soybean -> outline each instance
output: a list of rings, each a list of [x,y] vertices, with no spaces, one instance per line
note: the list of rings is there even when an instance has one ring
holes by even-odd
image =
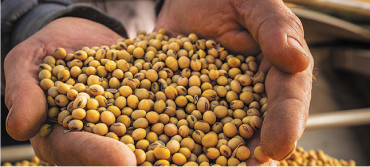
[[[267,100],[264,83],[266,74],[257,71],[258,66],[254,57],[245,58],[241,55],[232,55],[221,46],[212,40],[199,39],[195,33],[185,37],[170,38],[162,28],[159,32],[148,33],[139,30],[137,39],[118,40],[117,43],[89,48],[85,47],[72,53],[67,53],[65,49],[61,48],[56,49],[53,56],[46,56],[38,69],[38,77],[40,81],[40,86],[47,94],[47,99],[49,106],[48,117],[56,120],[65,127],[75,131],[81,130],[116,139],[128,145],[135,153],[138,164],[153,165],[167,165],[171,164],[182,165],[238,165],[250,156],[246,154],[240,155],[240,152],[247,152],[247,147],[243,146],[250,137],[262,127],[263,117],[267,112]],[[236,152],[236,157],[231,155],[232,151]]]

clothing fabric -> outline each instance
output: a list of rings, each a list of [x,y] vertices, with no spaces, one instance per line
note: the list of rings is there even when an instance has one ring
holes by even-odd
[[[1,29],[2,33],[2,58],[4,53],[7,53],[12,48],[32,35],[41,29],[41,28],[57,18],[65,17],[69,16],[83,18],[97,22],[106,26],[122,36],[127,36],[126,32],[122,24],[116,19],[107,15],[102,11],[94,6],[82,3],[76,3],[72,0],[6,0],[2,2],[1,9],[2,25]]]

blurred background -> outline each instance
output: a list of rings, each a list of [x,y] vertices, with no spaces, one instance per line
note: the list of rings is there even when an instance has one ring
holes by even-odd
[[[348,160],[352,159],[356,161],[357,165],[370,165],[370,73],[370,0],[285,0],[286,5],[301,19],[305,32],[305,37],[315,61],[315,65],[311,105],[310,110],[310,115],[305,132],[298,142],[298,146],[302,146],[306,150],[314,150],[321,149],[327,154],[338,159]],[[125,27],[130,38],[135,37],[138,30],[143,29],[150,33],[154,27],[156,18],[154,9],[155,1],[151,0],[76,0],[80,2],[89,3],[98,7],[110,15],[115,17],[121,21]],[[17,142],[6,139],[5,120],[2,115],[2,162],[11,159],[10,153],[23,152],[25,157],[34,154],[28,142]],[[2,108],[6,106],[2,104]]]

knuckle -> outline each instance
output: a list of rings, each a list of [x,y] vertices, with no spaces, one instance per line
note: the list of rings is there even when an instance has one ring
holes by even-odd
[[[294,13],[290,11],[290,15],[289,13],[286,17],[286,21],[289,25],[289,26],[298,36],[303,38],[304,36],[304,29],[301,21]]]

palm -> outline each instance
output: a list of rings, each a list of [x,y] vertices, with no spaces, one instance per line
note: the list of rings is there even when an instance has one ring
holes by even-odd
[[[44,92],[40,87],[37,73],[38,65],[42,63],[45,56],[49,55],[53,55],[55,49],[59,47],[65,48],[68,53],[73,53],[85,46],[89,47],[110,44],[114,44],[120,36],[104,26],[87,20],[72,18],[63,18],[52,22],[30,38],[20,44],[10,51],[6,58],[4,65],[6,84],[5,102],[10,111],[7,120],[7,132],[14,138],[18,140],[27,140],[31,138],[31,142],[37,155],[42,159],[49,162],[54,162],[60,165],[95,165],[99,164],[104,165],[128,165],[134,156],[131,150],[121,142],[117,141],[112,141],[112,139],[87,133],[76,133],[64,134],[62,125],[54,125],[54,131],[47,137],[40,137],[37,133],[39,129],[46,119],[47,115],[47,104]],[[88,149],[96,151],[83,152]],[[76,141],[77,138],[82,140]],[[115,152],[113,154],[108,152]]]
[[[194,33],[200,37],[206,39],[212,39],[219,43],[228,50],[233,51],[234,54],[255,55],[260,52],[259,47],[256,42],[246,28],[242,25],[242,21],[237,12],[230,3],[229,1],[220,1],[216,2],[212,1],[200,1],[196,3],[189,1],[181,1],[176,5],[172,5],[168,12],[158,17],[160,18],[155,29],[154,31],[164,28],[168,30],[172,36]],[[176,11],[178,13],[184,13],[179,15],[173,14],[167,14],[172,13]],[[230,11],[234,11],[231,14]]]

